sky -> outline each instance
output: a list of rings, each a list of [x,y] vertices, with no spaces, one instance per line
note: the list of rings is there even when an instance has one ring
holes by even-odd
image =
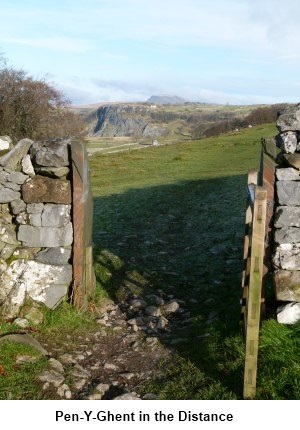
[[[124,102],[145,101],[152,95],[177,95],[189,101],[228,104],[246,104],[292,102],[299,102],[300,80],[300,32],[299,28],[300,0],[201,0],[0,0],[0,51],[6,59],[8,66],[23,70],[36,79],[45,79],[59,89],[76,105],[82,105],[101,102]]]

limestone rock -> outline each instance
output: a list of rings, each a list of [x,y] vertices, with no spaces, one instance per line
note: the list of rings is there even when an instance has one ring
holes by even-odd
[[[171,302],[167,304],[162,307],[163,312],[165,315],[169,315],[175,313],[179,310],[180,306],[179,305],[176,301],[171,301]]]
[[[25,328],[29,326],[29,321],[27,319],[21,318],[17,318],[14,320],[14,324],[22,328]]]
[[[21,164],[22,166],[22,172],[23,170],[24,174],[31,176],[29,177],[35,176],[35,171],[32,164],[30,155],[28,154],[22,158]]]
[[[19,224],[23,225],[27,224],[27,214],[24,210],[23,212],[20,212],[16,217],[16,222]]]
[[[29,139],[21,139],[13,149],[6,154],[0,158],[0,165],[7,168],[14,169],[17,165],[27,153],[30,147],[33,143],[33,141]]]
[[[52,204],[45,204],[42,215],[42,226],[47,227],[63,227],[67,225],[70,221],[70,215],[71,207],[70,205]]]
[[[141,400],[137,395],[136,393],[126,393],[121,395],[120,395],[114,398],[113,400]]]
[[[291,227],[300,227],[300,207],[290,206],[280,206],[276,208],[274,221],[274,225],[276,228]]]
[[[7,264],[5,260],[0,258],[0,275],[7,270]]]
[[[9,173],[5,171],[1,171],[1,167],[0,169],[0,184],[5,184],[7,181],[7,177],[9,174]]]
[[[276,299],[279,301],[289,301],[300,302],[300,271],[278,270],[275,272],[274,281],[275,285]]]
[[[11,225],[7,224],[7,225],[0,227],[0,240],[5,243],[7,244],[16,245],[18,246],[20,244],[17,239],[16,234],[16,227],[13,225]]]
[[[277,247],[273,259],[273,263],[276,268],[287,270],[300,270],[300,244],[298,243],[296,244],[282,244]]]
[[[32,203],[27,205],[27,212],[30,214],[34,214],[38,213],[41,214],[44,208],[44,204],[42,203]]]
[[[50,355],[49,354],[41,344],[34,338],[30,335],[26,333],[22,333],[18,334],[10,334],[0,337],[0,343],[7,341],[17,343],[28,345],[38,350],[42,355],[46,356]]]
[[[36,175],[35,177],[28,180],[22,185],[22,194],[23,200],[27,203],[42,203],[46,202],[48,203],[67,204],[71,204],[71,189],[70,182],[66,180],[58,179],[53,179]]]
[[[0,151],[6,150],[10,149],[12,143],[12,139],[8,136],[0,136]]]
[[[300,242],[300,228],[294,227],[283,227],[283,228],[275,230],[274,239],[276,244],[292,244]]]
[[[42,249],[41,248],[37,248],[21,247],[17,247],[15,250],[13,255],[18,258],[20,259],[24,259],[35,260],[38,252]]]
[[[297,133],[292,131],[288,131],[288,132],[281,133],[278,137],[279,146],[282,150],[283,152],[288,154],[288,153],[292,154],[295,153],[297,146]]]
[[[101,398],[102,399],[105,394],[108,393],[111,388],[112,387],[108,384],[103,383],[99,383],[95,388],[95,392],[96,391],[100,394]]]
[[[20,308],[24,305],[25,299],[30,299],[36,302],[44,304],[48,308],[53,309],[62,301],[72,280],[72,266],[68,265],[60,266],[48,265],[35,261],[21,260],[14,261],[0,277],[0,284],[2,287],[0,290],[0,303],[2,303],[2,307],[0,307],[0,313],[9,317],[14,317],[18,315]]]
[[[34,247],[46,248],[57,247],[67,247],[71,245],[73,241],[73,230],[72,223],[68,223],[65,227],[36,227],[28,225],[20,225],[18,233],[18,240],[22,242],[23,246]]]
[[[130,301],[129,304],[133,309],[144,309],[147,305],[147,303],[142,299],[134,299]]]
[[[64,373],[64,368],[61,362],[53,358],[50,358],[49,361],[50,367],[60,373]]]
[[[41,213],[34,213],[32,214],[28,214],[28,220],[30,225],[36,227],[41,227],[42,225]]]
[[[70,170],[68,167],[39,167],[41,168],[36,168],[36,172],[41,175],[46,176],[57,178],[60,178],[65,177],[69,174]]]
[[[21,186],[20,185],[13,182],[7,182],[4,184],[5,188],[8,188],[15,191],[19,191],[21,190]]]
[[[8,203],[14,200],[19,200],[20,198],[20,192],[12,190],[12,189],[1,186],[0,187],[0,203]]]
[[[62,385],[58,387],[57,394],[62,398],[64,398],[68,400],[72,398],[72,394],[68,385],[66,384],[62,384]]]
[[[285,110],[281,112],[277,120],[277,121],[276,125],[280,132],[293,131],[295,131],[300,130],[300,104],[297,104],[297,105],[286,108]]]
[[[40,374],[38,378],[39,380],[43,382],[47,382],[53,385],[55,386],[53,387],[59,387],[64,381],[64,376],[54,370],[46,370]]]
[[[12,172],[7,176],[7,180],[16,184],[22,185],[29,177],[28,175],[24,175],[23,173],[19,172]]]
[[[277,315],[277,319],[279,323],[288,324],[294,324],[299,321],[300,321],[300,303],[298,303],[292,302],[279,308],[278,311]]]
[[[41,324],[44,320],[44,314],[40,306],[34,303],[33,304],[24,306],[21,311],[21,315],[25,317],[32,325],[37,325]]]
[[[276,170],[276,174],[277,180],[281,181],[288,180],[300,180],[299,170],[292,168],[294,167],[290,167],[288,168],[277,168]]]
[[[282,154],[281,159],[284,163],[293,167],[299,170],[300,168],[300,155],[299,153],[295,153],[293,154]]]
[[[69,248],[58,247],[56,248],[50,248],[40,251],[37,256],[37,260],[44,263],[55,265],[63,265],[68,263],[71,257],[71,249]]]
[[[278,181],[277,184],[277,193],[279,205],[298,206],[300,206],[300,182],[296,181]]]
[[[1,251],[0,256],[0,258],[6,260],[12,256],[17,246],[18,245],[6,244],[5,245]]]
[[[19,199],[18,200],[14,200],[10,202],[10,206],[13,214],[16,215],[23,211],[25,211],[26,207],[26,205],[23,200]]]
[[[69,154],[68,144],[64,142],[52,143],[35,142],[31,149],[31,154],[35,163],[40,166],[53,167],[57,168],[67,166],[69,165]]]

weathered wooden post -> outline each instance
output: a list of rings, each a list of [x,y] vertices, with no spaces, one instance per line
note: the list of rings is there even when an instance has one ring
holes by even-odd
[[[79,309],[86,309],[88,304],[88,299],[93,297],[96,283],[93,265],[92,240],[93,212],[93,200],[91,192],[90,174],[89,169],[87,152],[85,146],[79,142],[73,142],[71,146],[71,150],[73,185],[73,219],[74,237],[73,260],[73,275],[74,279],[73,288],[73,295],[72,299],[75,306]]]
[[[247,290],[247,296],[245,302],[245,316],[246,338],[245,368],[244,371],[244,398],[254,398],[256,391],[256,380],[257,368],[258,346],[259,332],[261,309],[262,284],[264,272],[265,239],[266,225],[267,191],[264,187],[254,186],[254,194],[252,222],[250,250],[249,282]]]

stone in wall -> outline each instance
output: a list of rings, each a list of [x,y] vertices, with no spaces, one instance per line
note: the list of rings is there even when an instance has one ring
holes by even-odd
[[[296,206],[300,206],[300,182],[298,181],[278,181],[277,184],[277,190],[278,204],[281,205]]]
[[[300,302],[300,271],[281,270],[277,270],[275,273],[274,278],[276,286],[276,299],[280,301],[293,301]]]
[[[4,151],[12,148],[12,139],[8,136],[0,136],[0,151]]]
[[[53,204],[45,204],[42,214],[41,218],[42,226],[47,227],[63,227],[70,223],[71,220],[70,215],[71,209],[71,205]]]
[[[71,257],[71,248],[58,247],[56,248],[48,248],[39,252],[38,253],[36,259],[41,262],[54,265],[64,265],[68,263]]]
[[[31,158],[29,154],[27,154],[22,158],[21,163],[23,173],[24,173],[30,176],[31,177],[35,176],[35,171],[31,161]]]
[[[16,248],[20,245],[20,243],[17,239],[16,234],[16,226],[12,224],[7,224],[3,225],[3,223],[0,227],[0,258],[4,259],[5,260],[11,257]]]
[[[288,227],[300,227],[300,206],[278,206],[275,211],[274,224],[275,227],[279,229],[279,228]]]
[[[19,259],[11,264],[4,273],[0,274],[0,283],[2,287],[0,290],[0,303],[2,303],[0,310],[1,314],[9,318],[13,318],[17,316],[26,302],[31,300],[43,304],[50,309],[54,309],[65,297],[69,286],[72,280],[72,265],[62,265],[58,266],[50,265],[35,261]]]
[[[277,319],[279,323],[286,324],[294,324],[300,321],[300,303],[292,302],[287,304],[280,307],[279,307],[277,315]]]
[[[281,112],[277,120],[276,125],[280,132],[293,131],[299,131],[300,129],[300,104],[297,104],[297,105],[286,108],[283,112]]]
[[[280,244],[295,244],[299,242],[300,242],[300,228],[294,227],[284,227],[280,229],[276,229],[274,235],[274,239],[275,243]]]
[[[296,169],[292,167],[286,168],[281,168],[283,167],[279,168],[276,168],[276,177],[278,181],[295,180],[300,180],[299,170]]]
[[[293,167],[298,170],[300,169],[300,155],[299,153],[296,153],[292,154],[281,154],[281,156],[278,160],[279,164],[281,164],[283,163],[286,167],[289,166]]]
[[[67,167],[56,167],[58,168],[50,167],[37,167],[36,170],[37,174],[57,178],[62,178],[68,176],[70,169]]]
[[[47,143],[41,142],[36,142],[31,146],[30,150],[31,156],[35,164],[39,166],[51,167],[57,168],[69,166],[69,154],[68,145],[69,141],[64,141],[62,142]]]
[[[300,270],[300,243],[295,244],[282,244],[276,247],[275,254],[273,258],[273,263],[276,268],[287,270]]]
[[[54,179],[37,175],[35,177],[27,180],[22,186],[22,196],[23,200],[27,203],[40,203],[42,202],[62,204],[71,204],[71,186],[69,181],[61,179]]]
[[[32,140],[28,139],[21,139],[17,144],[12,150],[0,158],[0,166],[2,166],[13,170],[17,167],[18,163],[20,163],[23,157],[27,155],[29,149],[33,142]]]
[[[0,203],[8,203],[14,200],[19,200],[21,196],[20,192],[19,191],[15,191],[9,188],[4,187],[0,185]]]
[[[22,246],[35,247],[47,248],[50,247],[67,247],[72,245],[73,241],[73,228],[72,223],[69,223],[63,227],[37,227],[29,225],[20,225],[17,236],[19,241],[24,245]]]
[[[297,133],[293,131],[286,131],[288,132],[281,133],[277,138],[277,145],[281,148],[283,152],[287,154],[291,153],[291,154],[295,153],[295,152],[297,148]]]

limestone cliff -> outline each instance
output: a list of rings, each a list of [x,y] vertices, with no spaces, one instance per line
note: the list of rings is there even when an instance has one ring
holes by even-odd
[[[128,136],[151,137],[158,137],[164,135],[167,131],[165,127],[149,123],[149,106],[112,105],[105,105],[98,108],[97,113],[97,122],[92,135],[105,137]]]

